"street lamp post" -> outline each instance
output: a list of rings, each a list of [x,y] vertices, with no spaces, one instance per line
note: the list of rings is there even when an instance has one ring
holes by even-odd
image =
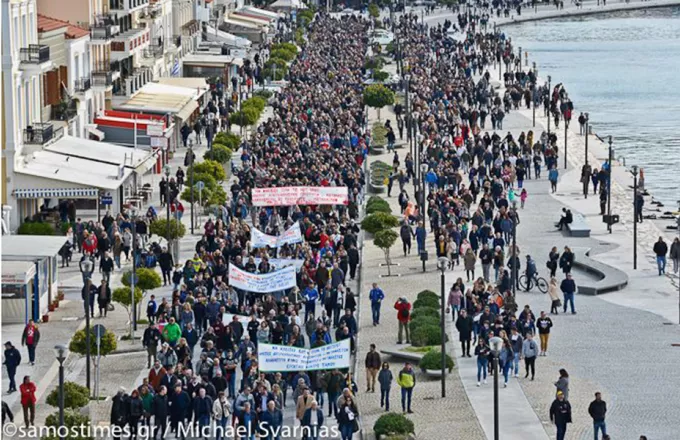
[[[421,188],[421,206],[423,217],[423,227],[428,227],[426,226],[427,220],[426,197],[426,184],[425,180],[426,174],[428,170],[428,165],[425,163],[421,163],[420,166]]]
[[[64,426],[64,406],[65,408],[64,397],[65,393],[64,388],[64,369],[63,364],[66,359],[67,355],[68,349],[65,345],[59,344],[54,347],[56,358],[59,363],[59,426]],[[63,435],[60,440],[64,440]]]
[[[166,179],[166,211],[167,209],[166,216],[167,220],[166,239],[168,243],[168,249],[170,246],[170,189],[169,180],[170,178],[171,168],[169,165],[165,165],[163,168]]]
[[[588,149],[589,127],[589,114],[587,111],[585,114],[584,112],[585,122],[585,163],[587,166],[588,162]],[[610,163],[610,169],[611,167],[611,162]],[[610,142],[611,140],[611,135],[610,137]],[[611,157],[610,156],[610,161],[611,161]]]
[[[136,224],[137,210],[134,206],[130,209],[132,228],[132,246],[133,264],[130,283],[131,287],[131,297],[132,317],[132,321],[130,325],[131,329],[130,333],[131,337],[131,341],[134,345],[134,333],[137,329],[137,322],[135,296],[136,272],[137,260],[139,253],[137,243]]]
[[[536,94],[537,72],[536,62],[533,62],[533,68],[534,80],[532,86],[532,90],[533,112],[533,127],[537,126],[536,125],[536,102],[537,98]]]
[[[189,173],[190,171],[190,196],[191,200],[190,201],[191,205],[190,209],[191,219],[190,225],[191,229],[191,234],[194,235],[194,176],[194,172],[193,168],[194,162],[194,157],[193,148],[191,144],[189,146],[190,168]]]
[[[489,340],[490,347],[493,357],[494,385],[494,440],[499,440],[499,379],[498,381],[499,370],[498,366],[500,353],[504,340],[497,336],[495,336]]]
[[[517,274],[519,261],[518,261],[516,241],[517,231],[518,216],[517,215],[517,203],[514,199],[512,203],[513,217],[512,231],[513,237],[513,246],[511,254],[513,258],[512,279],[512,285],[513,297],[516,293],[516,288],[518,273]]]
[[[633,243],[634,247],[633,252],[633,269],[636,270],[637,268],[637,220],[638,216],[636,199],[637,197],[637,188],[639,167],[636,165],[631,166],[631,172],[633,176],[634,180],[633,191],[633,212],[634,216],[633,231]],[[610,168],[611,170],[611,163]]]
[[[549,74],[547,78],[548,80],[548,91],[547,89],[548,94],[549,102],[548,106],[547,123],[548,145],[550,145],[550,120],[551,114],[550,114],[552,102],[551,87],[551,77]]]
[[[441,397],[446,398],[445,384],[446,378],[446,329],[445,306],[445,272],[449,264],[449,259],[446,257],[440,257],[438,260],[438,268],[440,271],[441,289],[440,302],[441,324],[440,322],[441,332]],[[454,313],[452,309],[451,313]]]
[[[678,272],[678,301],[679,321],[679,325],[680,323],[680,272]],[[679,213],[677,219],[677,226],[678,236],[680,239],[680,200],[678,200],[677,203]]]
[[[90,370],[90,363],[91,359],[90,346],[90,306],[91,308],[90,299],[90,294],[89,289],[91,286],[91,278],[94,271],[95,263],[92,257],[84,257],[80,262],[79,266],[84,282],[84,288],[88,289],[85,293],[85,308],[86,330],[85,328],[86,336],[86,386],[89,390],[91,385]]]
[[[613,144],[612,136],[609,136],[608,143],[609,146],[608,151],[608,162],[607,183],[607,212],[609,221],[607,227],[610,234],[612,233],[611,204],[611,180],[613,168],[612,158],[613,154],[612,142]],[[586,152],[587,150],[587,132],[586,134]],[[587,115],[586,120],[587,122]]]

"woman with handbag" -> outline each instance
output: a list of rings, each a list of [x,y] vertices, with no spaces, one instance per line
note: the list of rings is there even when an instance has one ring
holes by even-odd
[[[551,299],[551,311],[550,309],[551,314],[558,314],[558,309],[561,305],[561,301],[560,299],[558,286],[557,279],[553,276],[550,280],[549,285],[548,292]]]
[[[354,432],[357,432],[359,428],[357,417],[358,417],[358,410],[351,397],[346,397],[338,412],[337,418],[342,440],[351,440]]]
[[[556,276],[556,272],[558,265],[558,260],[560,259],[560,255],[557,249],[558,248],[554,246],[551,250],[549,254],[549,259],[546,263],[546,267],[550,270],[550,274],[551,278]]]

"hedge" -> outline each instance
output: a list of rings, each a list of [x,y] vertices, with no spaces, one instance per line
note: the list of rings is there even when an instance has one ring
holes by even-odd
[[[287,42],[283,42],[281,43],[277,43],[272,45],[271,48],[272,51],[280,49],[297,53],[298,49],[296,45],[292,43]]]
[[[423,325],[411,330],[411,344],[416,347],[419,347],[435,345],[441,345],[442,341],[441,338],[441,330],[439,326],[429,325]]]
[[[381,230],[397,227],[400,224],[397,218],[390,214],[385,213],[381,212],[376,212],[365,217],[361,224],[362,228],[369,233],[374,234]]]
[[[427,326],[434,326],[439,327],[441,323],[440,317],[428,316],[422,316],[422,315],[415,318],[411,318],[410,327],[411,332],[419,328]]]
[[[226,164],[230,162],[232,155],[232,150],[225,145],[213,143],[212,148],[206,152],[204,156],[203,156],[205,160],[212,160],[218,162],[222,164]]]
[[[433,317],[439,320],[440,318],[440,313],[439,308],[429,307],[421,307],[412,311],[411,315],[412,321],[420,318],[429,317]]]
[[[377,439],[390,435],[397,434],[409,434],[415,431],[414,422],[403,415],[396,413],[387,413],[379,417],[374,424],[373,429]]]
[[[239,149],[241,142],[241,137],[235,134],[223,132],[219,132],[213,139],[213,144],[220,144],[225,146],[231,150],[235,151]],[[258,95],[258,92],[255,92],[255,95]],[[267,92],[266,90],[263,92]]]
[[[425,307],[439,308],[440,306],[440,301],[439,297],[435,298],[429,297],[425,297],[423,298],[419,298],[414,301],[413,306],[414,309]]]
[[[152,235],[156,235],[164,238],[169,241],[178,239],[183,237],[186,233],[186,228],[182,222],[172,218],[170,220],[170,228],[169,232],[170,236],[168,238],[168,231],[167,220],[164,218],[160,218],[155,221],[151,223],[149,227],[149,231]]]
[[[18,235],[36,235],[47,236],[55,234],[55,229],[54,225],[50,223],[38,222],[26,222],[22,223],[18,229]]]
[[[68,430],[69,435],[63,438],[65,440],[94,440],[94,438],[90,436],[80,435],[87,433],[87,429],[84,430],[80,427],[87,427],[91,425],[90,418],[72,410],[66,410],[64,413],[64,425]],[[61,426],[59,422],[59,412],[48,415],[45,421],[45,426],[57,428]],[[48,435],[41,438],[43,440],[62,440],[57,436]]]
[[[436,293],[430,290],[423,290],[417,294],[417,299],[431,298],[436,300],[439,301],[439,295]]]
[[[255,96],[260,97],[266,100],[270,99],[273,95],[273,94],[274,93],[269,90],[265,89],[261,89],[253,92],[254,97]]]
[[[286,62],[290,62],[294,60],[297,54],[297,51],[292,51],[282,48],[278,48],[270,50],[270,57],[285,60]]]
[[[86,334],[84,329],[82,330],[78,330],[74,335],[69,345],[69,350],[75,353],[82,355],[86,355]],[[103,357],[117,349],[117,342],[115,334],[107,330],[101,339],[100,352]],[[93,331],[91,329],[90,348],[91,353],[95,354],[97,353],[96,338]]]
[[[431,350],[425,354],[419,363],[419,367],[424,370],[441,370],[441,351]],[[450,372],[454,366],[454,362],[452,358],[446,353],[446,367]]]
[[[381,70],[373,70],[372,75],[372,79],[379,82],[383,82],[389,79],[390,75],[389,73]]]
[[[390,213],[392,212],[388,202],[381,198],[376,196],[372,196],[368,201],[366,205],[366,213],[371,214],[377,212]]]
[[[87,406],[89,402],[89,389],[74,382],[68,381],[64,383],[64,408],[75,409]],[[47,396],[46,401],[47,404],[54,407],[59,407],[59,388],[57,387]]]
[[[218,182],[226,180],[226,174],[222,165],[218,162],[211,160],[206,160],[199,163],[195,163],[193,166],[194,178],[194,182],[198,181],[195,176],[200,173],[204,173],[209,175],[213,177]],[[187,171],[186,178],[186,183],[188,183],[191,174]]]

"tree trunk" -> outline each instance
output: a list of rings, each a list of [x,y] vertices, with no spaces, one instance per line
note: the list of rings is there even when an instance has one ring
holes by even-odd
[[[389,249],[388,249],[386,250],[385,251],[385,256],[388,269],[388,277],[391,276],[391,264],[389,254]]]

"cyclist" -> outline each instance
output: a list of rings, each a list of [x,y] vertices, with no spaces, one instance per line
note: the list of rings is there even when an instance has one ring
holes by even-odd
[[[525,274],[527,278],[526,291],[528,292],[532,284],[532,283],[536,282],[535,278],[537,274],[537,270],[535,261],[531,258],[530,254],[526,256],[526,265]]]

